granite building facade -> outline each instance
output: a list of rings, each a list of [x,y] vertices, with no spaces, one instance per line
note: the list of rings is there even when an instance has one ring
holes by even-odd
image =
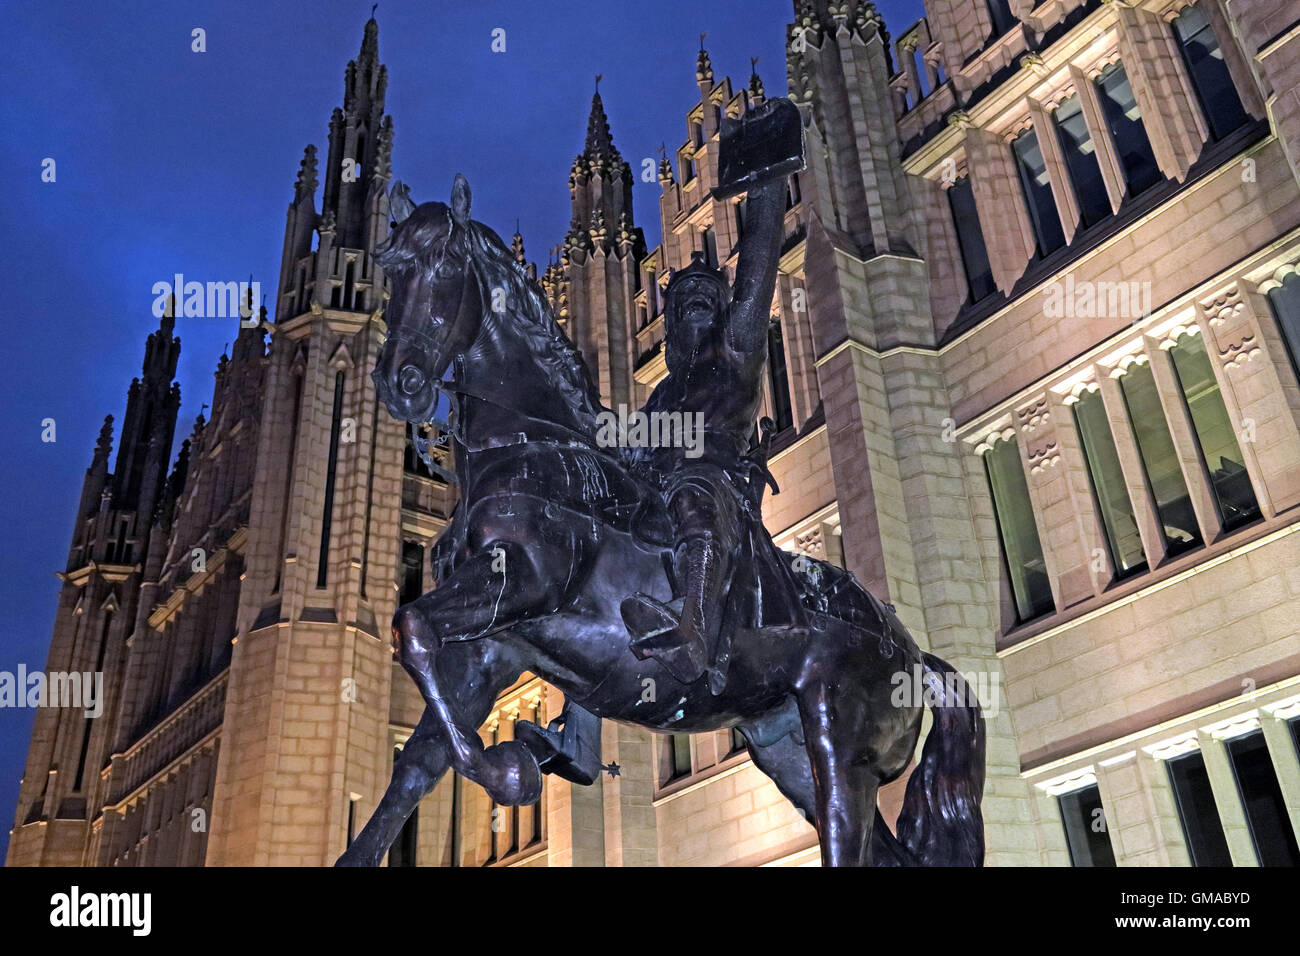
[[[1283,0],[928,0],[926,18],[892,37],[867,0],[795,0],[786,33],[788,93],[804,114],[809,166],[790,182],[763,411],[778,423],[765,520],[780,545],[844,565],[897,611],[919,641],[979,681],[988,713],[987,853],[991,865],[1292,864],[1300,862],[1300,571],[1300,34]],[[411,455],[401,427],[377,408],[367,372],[383,340],[383,286],[372,252],[387,231],[392,135],[373,19],[333,117],[319,212],[315,148],[307,148],[289,210],[274,322],[244,330],[218,367],[210,421],[200,421],[168,472],[178,398],[172,383],[179,344],[167,319],[148,341],[142,378],[132,385],[113,473],[107,424],[88,471],[50,652],[50,670],[104,670],[111,719],[42,710],[36,725],[7,861],[12,864],[328,864],[372,811],[423,703],[391,658],[385,628],[395,607],[432,584],[426,552],[449,515],[454,493]],[[603,758],[620,769],[586,789],[550,777],[539,806],[497,808],[477,786],[444,778],[403,831],[389,865],[794,865],[817,862],[815,833],[753,765],[733,732],[669,737],[606,723]],[[741,115],[767,95],[757,74],[735,87],[701,50],[683,138],[657,165],[661,243],[650,249],[632,211],[633,178],[597,92],[569,179],[573,224],[538,277],[608,404],[639,404],[663,374],[662,287],[696,253],[731,270],[746,217],[743,198],[714,200],[720,117]],[[558,714],[559,692],[527,678],[504,694],[482,732],[486,741],[509,739],[514,721]],[[882,813],[896,814],[902,781],[881,792]],[[357,181],[339,175],[344,157],[357,158]]]

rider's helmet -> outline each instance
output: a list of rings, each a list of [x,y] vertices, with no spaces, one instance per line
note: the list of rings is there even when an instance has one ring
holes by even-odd
[[[666,287],[664,298],[665,332],[665,346],[670,367],[675,354],[686,355],[709,328],[723,319],[730,300],[731,291],[726,272],[706,265],[702,252],[694,251],[690,265],[683,269],[674,271]]]

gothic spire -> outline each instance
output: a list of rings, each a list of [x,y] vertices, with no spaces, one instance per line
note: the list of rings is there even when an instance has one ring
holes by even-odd
[[[593,96],[583,156],[588,163],[597,162],[602,165],[611,166],[622,161],[621,155],[614,145],[608,120],[598,88]]]
[[[522,266],[526,264],[526,257],[524,247],[523,238],[519,230],[518,220],[516,230],[512,238],[511,252],[516,263]]]
[[[378,25],[374,15],[377,4],[372,9],[372,15],[365,24],[362,44],[358,61],[362,63],[375,63],[378,59]]]

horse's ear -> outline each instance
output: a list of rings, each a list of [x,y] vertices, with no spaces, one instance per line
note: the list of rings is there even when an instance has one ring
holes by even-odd
[[[415,205],[409,194],[409,188],[400,181],[395,181],[390,193],[390,216],[395,224],[399,224],[409,216],[415,209]]]
[[[468,225],[470,217],[471,193],[469,183],[463,174],[457,173],[454,180],[451,196],[451,211],[454,221],[463,226]]]

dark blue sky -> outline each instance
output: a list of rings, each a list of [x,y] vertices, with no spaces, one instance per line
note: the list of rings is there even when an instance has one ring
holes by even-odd
[[[153,283],[179,272],[199,281],[256,279],[273,302],[286,211],[303,148],[313,142],[325,156],[329,115],[342,100],[344,67],[359,49],[369,2],[232,0],[183,4],[110,0],[72,4],[50,1],[6,10],[6,56],[0,60],[0,148],[3,351],[0,369],[0,510],[7,533],[0,539],[0,670],[44,668],[62,568],[82,480],[104,414],[121,421],[127,384],[140,370],[144,337],[158,325],[151,313]],[[555,0],[478,0],[472,3],[385,0],[378,11],[380,55],[389,72],[387,108],[395,123],[394,171],[418,201],[446,200],[455,171],[465,172],[474,190],[473,214],[508,238],[518,217],[530,258],[545,265],[547,248],[561,241],[570,219],[567,179],[572,157],[581,150],[596,72],[617,146],[635,170],[666,141],[670,151],[686,138],[685,111],[698,97],[694,74],[699,32],[705,32],[716,75],[743,86],[755,55],[769,96],[785,92],[784,29],[793,9],[790,0],[656,0],[649,2],[566,3]],[[216,358],[236,333],[236,320],[180,318],[182,407],[177,444],[210,394]],[[32,720],[30,709],[2,709],[0,713],[0,859],[7,843]],[[637,181],[634,210],[651,246],[658,242],[658,186]],[[895,35],[922,15],[921,0],[886,0],[879,5]],[[191,53],[191,29],[205,29],[207,52]],[[41,420],[55,419],[57,441],[41,442]],[[57,182],[41,182],[42,160],[57,162]],[[491,32],[506,29],[506,52],[491,52]]]

